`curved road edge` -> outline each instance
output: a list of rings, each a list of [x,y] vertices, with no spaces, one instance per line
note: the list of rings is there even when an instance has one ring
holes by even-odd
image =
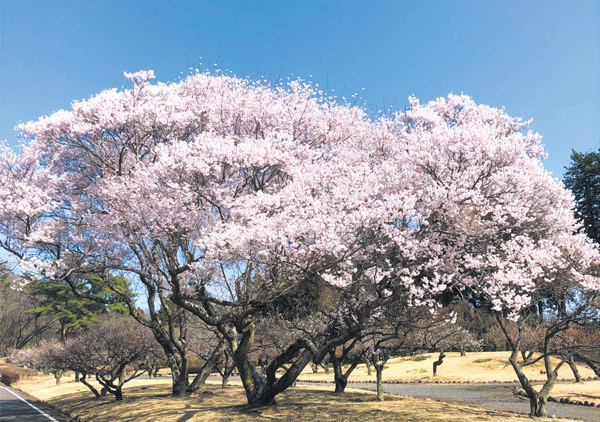
[[[66,416],[55,410],[50,408],[42,402],[24,393],[17,389],[12,388],[0,383],[0,422],[7,422],[27,420],[29,422],[70,422],[74,420]]]

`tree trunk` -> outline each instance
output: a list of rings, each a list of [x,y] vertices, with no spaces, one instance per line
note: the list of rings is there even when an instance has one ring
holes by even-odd
[[[76,370],[74,374],[75,378],[75,382],[79,382],[80,380],[80,373],[77,371]]]
[[[443,362],[444,357],[445,359],[445,354],[442,350],[440,353],[437,361],[433,362],[433,376],[437,376],[437,369]]]
[[[235,367],[235,363],[228,352],[226,350],[225,357],[225,365],[223,369],[222,378],[222,387],[224,390],[227,386],[228,382],[228,380]]]
[[[332,363],[334,370],[335,392],[338,393],[343,393],[347,385],[349,377],[354,370],[358,365],[361,360],[361,356],[355,357],[351,361],[351,363],[347,370],[344,373],[342,364],[343,360],[338,358],[335,349],[330,352],[330,362]],[[342,356],[346,355],[345,351]]]
[[[344,392],[347,385],[347,377],[346,379],[343,375],[340,377],[336,376],[334,377],[335,383],[335,393],[342,393]]]
[[[460,356],[462,357],[466,356],[465,350],[464,347],[460,347]]]
[[[206,361],[196,376],[191,384],[187,387],[186,392],[189,393],[196,391],[200,386],[204,385],[205,382],[215,368],[226,346],[225,340],[222,340],[217,346],[213,352],[212,356]]]
[[[172,396],[179,396],[183,394],[187,389],[189,385],[188,375],[178,371],[176,372],[172,370],[172,379],[173,383],[172,390]]]
[[[101,396],[101,393],[93,386],[87,382],[86,375],[88,374],[83,373],[80,379],[80,382],[87,386],[97,399],[98,398]]]
[[[556,372],[550,371],[547,375],[548,379],[542,388],[539,393],[534,389],[529,380],[524,373],[522,367],[518,362],[518,356],[516,351],[513,351],[509,359],[521,384],[521,385],[530,401],[530,416],[539,417],[547,417],[546,406],[548,395],[557,377]]]
[[[189,385],[188,372],[188,367],[187,356],[176,355],[172,354],[172,355],[168,357],[169,366],[171,370],[172,382],[172,396],[179,396],[185,393]]]
[[[61,379],[64,373],[62,372],[64,371],[57,371],[59,372],[54,372],[53,374],[55,378],[56,385],[59,385],[61,383]]]
[[[573,356],[570,356],[567,362],[571,369],[573,373],[575,380],[576,384],[582,382],[582,379],[579,372],[576,364],[574,360]]]
[[[122,401],[123,399],[122,388],[121,386],[117,386],[114,393],[116,402],[117,401]]]
[[[66,336],[67,330],[66,324],[64,321],[60,321],[60,329],[61,343],[65,343],[66,342],[67,334]]]
[[[364,360],[367,370],[368,374],[366,375],[370,376],[372,372],[371,365],[371,363],[367,360],[369,359],[365,359],[365,362]]]
[[[275,379],[275,372],[271,366],[268,367],[266,382],[263,387],[259,402],[259,406],[272,404],[276,404],[275,400],[275,396],[295,384],[297,378],[305,367],[308,365],[313,358],[312,352],[308,350],[304,350],[298,354],[293,363],[279,379]]]
[[[318,365],[314,363],[311,363],[310,366],[313,373],[318,373]]]
[[[376,372],[377,388],[377,400],[380,401],[384,401],[383,389],[382,382],[382,373],[384,364],[380,364],[372,364],[375,368]]]
[[[537,394],[530,396],[530,416],[541,417],[547,417],[546,403],[546,399]]]
[[[347,385],[347,378],[342,370],[342,365],[340,361],[336,357],[332,356],[331,361],[333,366],[334,372],[335,389],[335,393],[343,393]]]
[[[347,384],[347,380],[344,376],[342,369],[342,364],[340,360],[338,360],[335,349],[329,352],[330,357],[329,361],[330,361],[333,367],[334,373],[335,389],[335,393],[343,393]]]

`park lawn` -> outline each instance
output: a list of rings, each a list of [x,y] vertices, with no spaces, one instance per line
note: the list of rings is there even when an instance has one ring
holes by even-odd
[[[383,381],[392,381],[453,382],[487,382],[494,381],[507,382],[518,381],[515,373],[508,360],[510,352],[480,352],[468,353],[462,358],[458,352],[447,352],[442,365],[438,367],[438,375],[433,377],[432,363],[438,359],[438,353],[427,353],[419,356],[427,358],[423,360],[415,360],[415,357],[405,357],[390,359],[386,364],[387,368],[383,372]],[[363,381],[376,379],[374,371],[369,375],[366,367],[363,363],[357,367],[350,376],[350,381]],[[318,368],[318,373],[314,374],[310,367],[306,367],[300,378],[310,380],[330,380],[334,377],[331,372],[327,376],[322,368]],[[545,380],[545,375],[540,373],[544,368],[543,362],[541,361],[536,364],[525,369],[525,373],[530,380]],[[568,365],[563,365],[559,372],[559,379],[574,380],[573,375]],[[595,377],[594,372],[585,365],[577,365],[582,377]]]
[[[244,422],[267,421],[358,421],[362,422],[381,421],[457,421],[464,422],[487,421],[532,421],[529,417],[514,414],[434,401],[386,395],[386,402],[377,402],[374,393],[351,389],[340,395],[316,386],[291,388],[278,396],[278,405],[257,409],[248,409],[245,405],[245,397],[242,387],[232,385],[223,391],[218,384],[208,383],[200,393],[182,397],[170,397],[170,379],[144,380],[131,381],[124,389],[124,401],[116,402],[110,397],[95,399],[84,386],[69,379],[56,387],[51,377],[38,376],[19,382],[18,388],[61,409],[68,409],[71,417],[92,422],[168,422],[185,421],[196,422],[239,421]]]

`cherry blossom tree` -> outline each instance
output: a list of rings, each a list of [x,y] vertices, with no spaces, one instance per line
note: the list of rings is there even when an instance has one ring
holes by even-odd
[[[223,75],[195,74],[175,84],[151,84],[152,71],[126,75],[134,85],[129,89],[105,91],[66,110],[20,126],[21,135],[30,142],[18,154],[6,149],[1,157],[0,194],[0,246],[22,259],[20,265],[74,286],[87,274],[122,276],[138,284],[147,296],[150,313],[148,324],[165,350],[174,375],[174,390],[181,391],[177,379],[187,379],[181,341],[173,336],[174,324],[160,322],[158,307],[169,310],[170,302],[194,314],[219,332],[227,342],[251,405],[273,404],[275,396],[291,385],[308,362],[320,363],[330,350],[356,337],[384,305],[403,300],[414,306],[433,303],[447,290],[470,290],[489,299],[492,308],[515,319],[528,306],[543,272],[561,265],[556,252],[574,244],[571,195],[541,167],[544,152],[538,135],[524,132],[528,124],[488,106],[478,106],[468,97],[451,95],[421,106],[414,98],[410,110],[392,118],[369,119],[363,109],[343,105],[299,80],[281,87]],[[263,375],[251,360],[258,316],[275,303],[312,290],[323,292],[327,289],[337,292],[317,337],[301,336],[269,362]],[[573,280],[586,290],[597,290],[598,279],[584,268],[573,266]],[[583,263],[597,260],[597,250],[583,241]],[[117,286],[112,286],[136,317],[135,303]],[[338,324],[332,312],[337,312],[346,324]]]
[[[457,290],[467,290],[487,303],[487,309],[496,313],[500,322],[521,320],[535,308],[552,307],[559,328],[598,314],[595,305],[599,288],[598,268],[599,256],[597,246],[584,236],[576,233],[579,227],[573,215],[573,196],[544,169],[541,163],[544,154],[540,136],[530,132],[525,133],[528,123],[509,117],[501,110],[476,105],[468,97],[451,95],[422,106],[414,99],[412,107],[402,118],[404,137],[412,147],[410,159],[415,161],[419,170],[414,180],[416,188],[423,192],[420,198],[429,210],[422,210],[428,228],[423,232],[434,247],[442,248],[443,265],[438,266],[438,275],[454,272],[451,279]],[[521,373],[517,357],[522,350],[518,330],[516,336],[504,330],[512,351],[511,363],[530,399],[532,416],[545,415],[544,395],[552,384],[553,370],[547,369],[549,381],[540,394],[533,390]],[[548,350],[541,355],[546,356],[553,347],[550,340]],[[455,263],[445,271],[445,264]]]
[[[219,329],[227,339],[251,401],[268,402],[289,385],[317,350],[297,345],[303,352],[299,364],[290,366],[290,375],[270,390],[253,380],[247,357],[254,333],[252,315],[274,297],[291,293],[302,283],[322,282],[321,274],[332,284],[348,282],[324,270],[347,271],[352,264],[346,260],[361,249],[371,255],[372,239],[384,236],[370,230],[394,209],[405,218],[403,193],[399,193],[382,205],[374,192],[365,191],[360,184],[380,176],[373,168],[372,149],[363,144],[381,142],[387,131],[367,121],[361,109],[335,105],[331,100],[315,97],[315,91],[299,82],[291,82],[288,88],[272,88],[231,77],[197,74],[179,83],[150,85],[147,72],[130,76],[135,85],[129,90],[104,92],[89,100],[73,104],[73,111],[64,111],[20,127],[24,137],[32,139],[20,154],[25,164],[6,153],[7,181],[16,169],[30,178],[27,207],[6,210],[5,248],[24,258],[22,262],[51,277],[72,282],[86,273],[104,274],[109,271],[137,279],[147,289],[150,308],[159,299],[165,309],[165,294]],[[5,198],[23,196],[25,187],[5,182]],[[165,350],[171,361],[169,347],[177,343],[170,337]],[[333,231],[330,221],[342,223]]]

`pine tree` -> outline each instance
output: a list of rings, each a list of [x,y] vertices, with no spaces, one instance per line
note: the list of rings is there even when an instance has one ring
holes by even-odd
[[[583,225],[585,231],[588,236],[597,242],[600,242],[600,154],[594,151],[584,153],[580,153],[573,150],[571,155],[572,165],[568,167],[564,177],[565,186],[573,192],[577,202],[576,209],[576,213]]]

